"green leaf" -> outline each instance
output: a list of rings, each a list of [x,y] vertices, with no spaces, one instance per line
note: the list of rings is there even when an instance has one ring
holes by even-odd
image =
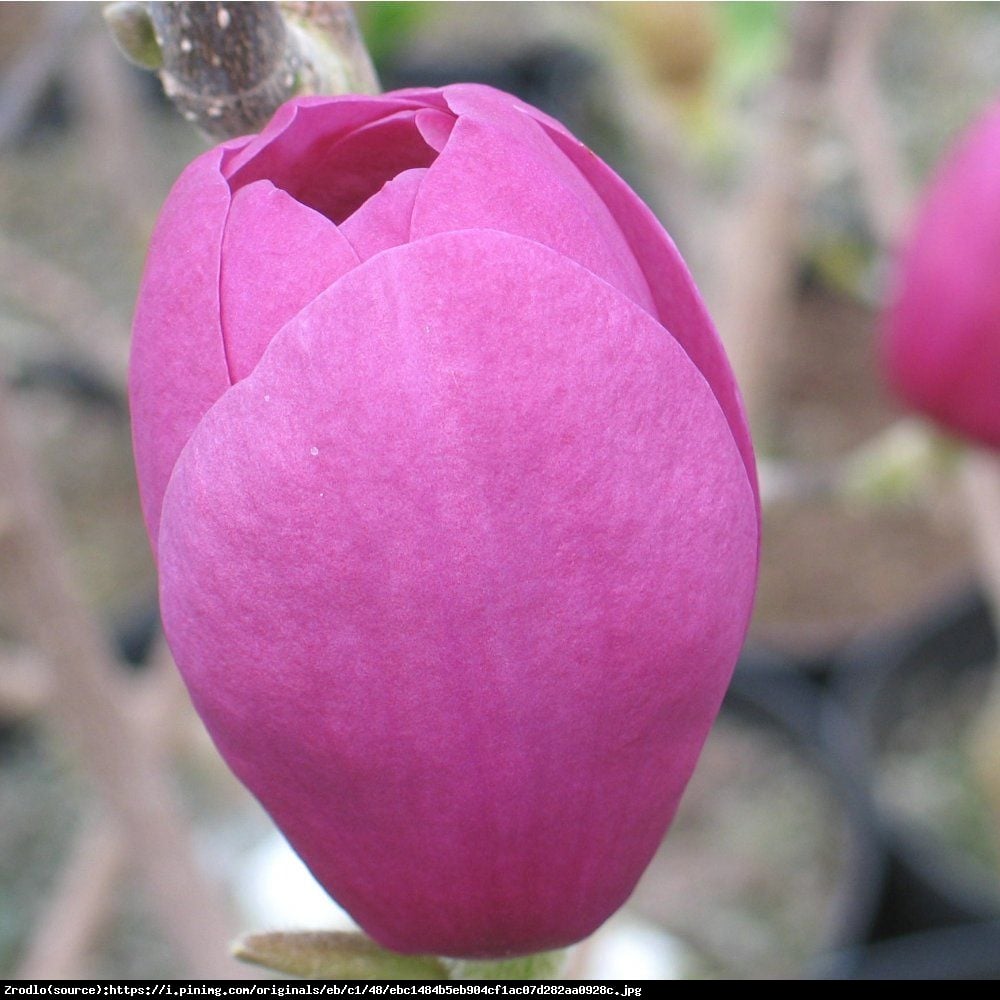
[[[566,950],[558,950],[527,955],[503,960],[489,961],[478,961],[462,960],[453,962],[451,978],[457,980],[538,980],[558,978],[563,967],[566,956]]]
[[[445,965],[436,957],[403,955],[384,949],[365,936],[356,933],[315,931],[311,932],[272,932],[247,935],[237,941],[233,948],[234,956],[243,961],[307,979],[406,980],[447,980],[449,976]]]

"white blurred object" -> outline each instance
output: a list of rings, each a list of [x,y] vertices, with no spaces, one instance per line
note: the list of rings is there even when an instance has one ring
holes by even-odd
[[[674,980],[684,978],[684,971],[688,966],[685,946],[677,939],[655,924],[627,914],[620,914],[610,920],[590,941],[585,943],[578,958],[580,978],[600,980]]]
[[[357,926],[347,913],[335,903],[318,883],[281,835],[275,831],[250,852],[241,867],[242,877],[237,887],[240,905],[253,925],[272,929],[356,930]]]
[[[259,929],[304,930],[358,930],[357,926],[350,916],[329,897],[279,833],[272,832],[249,851],[237,864],[241,878],[233,880],[239,904],[249,924]],[[576,952],[570,974],[583,978],[602,980],[681,980],[690,964],[686,947],[656,924],[628,914],[618,914]]]

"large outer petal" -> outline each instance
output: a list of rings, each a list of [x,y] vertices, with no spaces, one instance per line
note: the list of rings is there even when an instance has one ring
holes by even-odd
[[[886,325],[883,352],[885,370],[897,390],[911,405],[960,433],[1000,449],[1000,108],[998,104],[964,137],[937,174],[923,205],[913,234],[902,257]]]
[[[377,255],[341,279],[279,332],[254,372],[216,404],[190,441],[170,485],[161,530],[161,602],[168,636],[200,712],[232,769],[258,795],[317,877],[377,940],[400,950],[479,955],[541,950],[582,938],[621,905],[660,842],[718,706],[745,633],[755,580],[757,523],[754,499],[727,421],[702,377],[678,345],[644,310],[582,268],[537,244],[498,232],[448,233]]]
[[[196,159],[177,180],[165,204],[152,237],[134,319],[129,381],[134,450],[144,516],[155,551],[163,494],[179,453],[201,417],[230,385],[220,322],[219,283],[220,252],[230,200],[229,188],[220,172],[221,161],[248,140],[240,140],[214,148]]]

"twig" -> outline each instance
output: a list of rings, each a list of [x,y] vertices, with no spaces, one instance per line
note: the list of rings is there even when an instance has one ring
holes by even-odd
[[[107,383],[124,390],[127,365],[127,324],[117,313],[104,305],[85,281],[49,259],[36,254],[0,233],[0,295],[45,323],[79,356],[92,365]]]
[[[125,54],[141,65],[158,68],[165,92],[185,118],[214,140],[258,132],[282,103],[294,95],[305,93],[377,93],[378,80],[347,3],[150,2],[111,3],[106,16],[113,35]],[[144,17],[151,23],[153,41],[144,25]]]
[[[911,183],[897,145],[892,141],[889,121],[879,90],[876,70],[878,52],[896,11],[893,3],[852,2],[845,5],[836,35],[831,59],[830,86],[830,101],[856,157],[860,180],[869,218],[877,238],[886,247],[892,247],[900,236],[912,199]]]
[[[964,456],[962,480],[981,577],[991,608],[995,627],[1000,628],[1000,457],[973,448]],[[978,779],[995,819],[1000,820],[1000,672],[994,674],[993,682],[972,732],[969,748]]]
[[[0,720],[20,718],[36,714],[45,706],[51,694],[51,674],[43,660],[33,650],[4,644],[0,649]]]
[[[165,753],[179,746],[186,731],[183,724],[193,717],[184,687],[165,641],[161,638],[155,653],[139,678],[121,687],[117,694],[122,699],[127,715],[154,745]],[[53,695],[54,681],[52,668],[33,649],[2,643],[0,647],[0,720],[34,716],[48,708]]]
[[[200,722],[193,710],[186,690],[165,639],[161,635],[144,669],[141,683],[136,685],[129,712],[150,739],[166,754],[183,748],[194,732],[201,732]]]
[[[82,967],[95,938],[111,914],[113,889],[123,869],[126,852],[119,830],[105,815],[88,821],[79,833],[71,855],[37,924],[39,928],[17,972],[17,978],[26,980],[75,979],[91,971]]]
[[[770,403],[790,310],[799,244],[805,156],[815,127],[820,91],[838,13],[834,3],[800,3],[791,8],[792,28],[789,58],[784,72],[776,83],[770,120],[760,129],[761,137],[744,189],[717,245],[725,249],[718,276],[719,292],[715,315],[743,392],[752,428],[758,436],[766,436],[765,420],[772,410]]]
[[[997,455],[976,449],[970,449],[966,455],[963,464],[963,484],[982,578],[993,609],[994,621],[1000,624],[1000,459]]]
[[[149,240],[161,193],[149,170],[155,161],[146,128],[147,118],[137,82],[146,82],[118,57],[99,21],[89,21],[77,42],[74,58],[66,70],[73,100],[79,115],[79,133],[88,157],[91,175],[113,198],[116,210],[107,221],[119,228],[132,244],[142,245]]]
[[[77,842],[40,917],[18,975],[23,979],[78,978],[86,972],[84,963],[113,906],[112,894],[126,868],[127,846],[110,817],[93,818],[77,835]],[[121,691],[128,715],[154,747],[164,754],[174,751],[182,737],[191,735],[192,729],[179,724],[191,718],[190,705],[163,638],[140,680]],[[34,714],[49,706],[53,690],[51,670],[28,650],[11,651],[0,664],[0,711],[11,715]]]
[[[57,74],[79,27],[87,15],[90,5],[83,3],[62,3],[48,7],[43,28],[38,35],[0,79],[0,149],[21,133],[52,80]]]
[[[57,541],[53,516],[12,433],[4,392],[0,388],[0,475],[5,529],[0,541],[0,562],[3,572],[19,582],[11,599],[20,629],[51,665],[55,678],[51,707],[63,733],[71,740],[110,814],[119,822],[162,928],[193,976],[230,978],[240,971],[227,957],[228,923],[216,894],[198,870],[189,841],[155,752],[122,708],[120,679],[115,676],[115,658],[102,632],[89,615],[75,589]]]

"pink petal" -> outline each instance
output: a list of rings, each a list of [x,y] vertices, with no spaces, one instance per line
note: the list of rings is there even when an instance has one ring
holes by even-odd
[[[300,164],[310,158],[319,136],[324,140],[340,138],[364,126],[400,111],[410,110],[414,112],[424,107],[424,100],[402,96],[348,96],[339,97],[309,96],[292,99],[281,106],[262,132],[252,140],[239,156],[226,163],[226,177],[236,186],[267,178],[274,178],[297,172]]]
[[[425,109],[417,113],[414,118],[415,123],[421,135],[427,144],[438,153],[442,151],[450,136],[455,124],[455,119],[454,115],[431,109]]]
[[[233,771],[257,794],[321,881],[379,942],[399,950],[464,955],[498,955],[556,947],[587,935],[622,903],[661,840],[722,697],[746,629],[756,572],[757,522],[754,498],[725,414],[687,355],[642,308],[577,264],[536,243],[493,231],[447,233],[383,253],[365,262],[312,302],[279,333],[253,373],[224,396],[198,427],[170,483],[161,533],[162,608],[168,636],[200,711]]]
[[[419,109],[409,108],[381,114],[374,120],[357,124],[362,109],[371,117],[375,108],[384,111],[405,102],[383,101],[373,107],[356,108],[348,102],[348,110],[357,114],[333,114],[340,104],[321,105],[299,109],[297,117],[251,159],[231,173],[230,181],[235,189],[253,180],[267,179],[299,201],[337,223],[342,222],[389,180],[406,169],[428,166],[437,155],[436,150],[428,144],[415,120]],[[348,121],[357,127],[343,128]]]
[[[413,207],[417,193],[427,173],[427,168],[405,170],[386,183],[378,193],[370,198],[339,227],[343,235],[351,244],[360,259],[365,260],[383,250],[409,242]]]
[[[741,395],[723,346],[685,263],[672,240],[643,201],[598,157],[562,128],[546,127],[546,132],[604,202],[620,227],[634,257],[639,261],[655,303],[653,312],[681,345],[709,384],[727,418],[744,463],[751,487],[759,501],[755,459]]]
[[[889,312],[883,348],[884,367],[897,390],[912,405],[957,432],[994,447],[1000,447],[1000,220],[1000,109],[998,104],[963,137],[934,179],[901,262]]]
[[[414,206],[412,229],[413,239],[445,231],[472,228],[492,228],[535,240],[570,257],[616,287],[646,309],[654,309],[649,286],[614,218],[583,177],[552,143],[538,123],[511,104],[496,103],[461,115],[446,146],[430,167]]]
[[[144,516],[155,553],[163,494],[179,453],[203,414],[230,387],[219,317],[219,256],[230,199],[229,188],[219,171],[220,160],[240,147],[238,142],[222,145],[201,155],[185,170],[171,191],[153,235],[137,303],[129,377],[134,449]]]
[[[448,112],[449,106],[441,88],[425,87],[402,88],[391,92],[392,100],[412,102],[421,106]],[[390,95],[384,95],[384,99]]]
[[[481,117],[507,113],[512,109],[571,138],[571,133],[557,120],[544,112],[512,95],[486,85],[474,83],[459,83],[445,86],[441,92],[447,107],[456,115],[471,115]]]
[[[221,295],[222,322],[231,381],[237,382],[252,371],[274,334],[311,299],[360,262],[347,240],[328,219],[290,197],[268,181],[258,181],[239,189],[233,197],[222,246]]]

